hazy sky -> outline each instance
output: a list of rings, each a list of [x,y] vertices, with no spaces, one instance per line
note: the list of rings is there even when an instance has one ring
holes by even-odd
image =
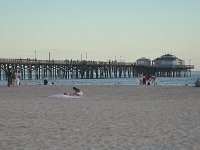
[[[109,59],[114,60],[122,60],[128,62],[132,62],[141,57],[146,57],[152,60],[166,53],[173,54],[182,59],[188,64],[190,59],[195,66],[195,70],[200,70],[200,10],[200,0],[0,0],[0,44],[1,58],[35,58],[35,52],[38,59],[48,59],[49,51],[51,54],[51,58],[57,60],[72,59],[76,60],[81,58],[86,59],[87,52],[87,60],[108,61]]]

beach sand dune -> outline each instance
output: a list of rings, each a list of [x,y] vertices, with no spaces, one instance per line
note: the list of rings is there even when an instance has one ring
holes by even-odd
[[[77,87],[83,91],[84,96],[77,98],[58,98],[49,96],[66,92],[71,91],[73,86],[44,86],[40,85],[35,86],[31,85],[27,86],[12,87],[0,86],[0,150],[73,150],[77,149],[84,150],[175,150],[200,150],[200,88],[185,86],[92,86],[82,86]]]

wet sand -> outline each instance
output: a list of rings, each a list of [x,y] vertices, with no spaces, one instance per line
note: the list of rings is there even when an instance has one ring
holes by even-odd
[[[13,87],[0,86],[0,150],[83,150],[200,150],[200,88],[185,86],[109,86],[76,86],[84,91],[84,96],[77,98],[58,98],[49,96],[66,92],[71,92],[72,86],[58,86],[54,85],[50,86],[36,85]]]

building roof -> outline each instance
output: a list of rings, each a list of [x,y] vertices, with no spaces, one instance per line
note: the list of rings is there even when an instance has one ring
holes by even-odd
[[[163,55],[160,57],[153,60],[154,61],[166,60],[170,60],[173,61],[177,59],[179,59],[175,56],[170,54],[167,54]]]
[[[137,59],[137,61],[142,61],[140,60],[145,61],[151,61],[151,60],[145,57],[140,57],[142,58]]]

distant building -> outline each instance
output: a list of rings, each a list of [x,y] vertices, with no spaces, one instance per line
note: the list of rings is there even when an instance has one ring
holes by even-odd
[[[156,58],[156,59],[152,61],[152,64],[153,66],[166,67],[176,66],[185,65],[185,61],[180,59],[173,55],[169,54],[165,54],[165,55],[160,56],[162,57]]]
[[[139,59],[137,59],[136,64],[136,65],[147,66],[151,66],[151,60],[146,58],[147,57],[143,57]]]

